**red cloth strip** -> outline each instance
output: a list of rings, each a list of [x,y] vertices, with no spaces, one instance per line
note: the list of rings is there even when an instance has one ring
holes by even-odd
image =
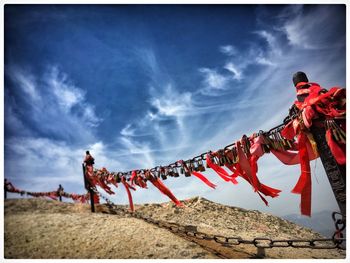
[[[326,132],[326,140],[329,147],[334,157],[338,164],[343,165],[347,164],[346,163],[346,151],[344,143],[342,148],[333,138],[332,133],[330,129],[329,128]]]
[[[128,196],[130,209],[133,213],[134,209],[133,201],[131,193],[129,189],[130,187],[128,183],[126,182],[124,176],[122,179],[122,182],[127,192],[127,193]]]
[[[173,194],[162,182],[159,178],[155,178],[151,175],[150,177],[149,175],[149,179],[154,186],[159,189],[161,193],[168,196],[176,205],[177,206],[183,206],[183,205]]]
[[[136,171],[134,170],[133,169],[132,174],[130,180],[131,184],[134,185],[134,180],[137,175]]]
[[[198,172],[194,171],[192,171],[192,174],[198,178],[210,187],[214,189],[215,189],[217,185],[216,185],[211,182],[202,174]]]
[[[311,192],[312,188],[311,183],[311,173],[310,162],[307,150],[306,143],[308,140],[307,135],[302,131],[298,136],[299,154],[301,170],[301,174],[297,183],[293,189],[291,193],[300,194],[301,196],[301,203],[300,201],[301,214],[311,216]]]
[[[206,157],[206,161],[207,165],[217,173],[221,178],[227,182],[231,181],[234,184],[238,184],[237,179],[236,181],[235,177],[229,175],[224,169],[219,166],[215,164],[211,161],[211,155],[208,153]]]

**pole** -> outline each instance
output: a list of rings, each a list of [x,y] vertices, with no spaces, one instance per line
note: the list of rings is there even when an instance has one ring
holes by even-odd
[[[326,132],[324,127],[319,127],[313,126],[309,128],[311,132],[317,145],[318,150],[323,166],[325,170],[332,189],[336,200],[340,209],[340,211],[345,217],[346,213],[346,167],[338,164],[334,158],[326,141],[325,134]]]
[[[95,213],[94,198],[94,192],[91,188],[89,183],[86,178],[86,172],[85,174],[86,169],[84,163],[82,165],[83,173],[84,183],[85,189],[89,191],[90,196],[91,212]]]

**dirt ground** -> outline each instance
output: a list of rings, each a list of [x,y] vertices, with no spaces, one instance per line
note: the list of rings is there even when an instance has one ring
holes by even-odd
[[[4,234],[4,255],[6,259],[93,259],[193,259],[212,259],[219,258],[215,253],[177,235],[139,219],[117,215],[100,213],[107,210],[104,204],[97,208],[97,213],[92,214],[88,205],[66,203],[41,199],[13,199],[5,201]],[[198,230],[211,234],[215,232],[218,234],[231,235],[235,226],[228,224],[234,215],[229,213],[235,210],[236,220],[231,221],[237,223],[237,216],[242,216],[242,220],[248,221],[241,212],[230,207],[222,207],[218,204],[199,199],[187,201],[185,208],[176,208],[170,203],[137,206],[135,207],[145,215],[158,219],[167,220],[171,217],[173,222],[189,224],[198,223]],[[265,251],[268,258],[345,258],[345,252],[337,250],[319,250],[284,248],[274,248]],[[235,250],[243,252],[231,255],[242,255],[242,259],[257,252],[253,245],[238,245]],[[261,223],[256,227],[264,229],[261,224],[262,215],[257,215],[255,219]],[[302,229],[292,225],[291,229],[297,229],[298,233],[302,233]],[[242,226],[239,233],[247,230]],[[203,206],[208,213],[203,212]],[[311,233],[309,229],[304,232]],[[247,233],[248,237],[252,233]]]

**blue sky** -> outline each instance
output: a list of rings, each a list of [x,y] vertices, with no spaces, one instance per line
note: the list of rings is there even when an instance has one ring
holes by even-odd
[[[295,91],[291,79],[294,72],[301,70],[307,73],[311,81],[320,83],[325,89],[334,86],[345,87],[346,80],[345,35],[345,5],[119,5],[5,5],[5,120],[5,176],[19,188],[31,191],[49,191],[62,184],[67,192],[84,193],[81,164],[85,151],[89,149],[95,158],[96,167],[105,167],[112,172],[165,165],[180,159],[186,159],[208,150],[215,150],[240,139],[242,135],[268,129],[282,122],[295,98]],[[238,185],[229,184],[210,171],[204,173],[219,186],[215,191],[193,177],[169,178],[165,183],[179,199],[201,196],[220,203],[282,215],[299,213],[299,196],[290,192],[299,178],[299,166],[285,166],[272,155],[266,155],[259,160],[259,177],[263,183],[283,190],[279,198],[269,199],[270,206],[266,207],[245,181],[240,180]],[[335,201],[321,163],[319,159],[312,163],[313,177],[313,212],[338,208]],[[136,203],[168,201],[151,184],[148,190],[139,189],[133,195]],[[112,200],[119,203],[127,203],[125,189],[118,188]]]

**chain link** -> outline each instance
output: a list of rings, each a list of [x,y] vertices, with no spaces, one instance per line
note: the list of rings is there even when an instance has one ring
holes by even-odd
[[[345,246],[340,245],[347,239],[343,237],[342,231],[345,229],[345,216],[337,212],[332,213],[332,217],[335,223],[336,230],[332,238],[304,239],[286,239],[274,240],[270,238],[262,237],[257,237],[251,240],[245,240],[238,236],[236,237],[228,237],[220,235],[211,235],[197,231],[187,231],[185,226],[176,223],[157,220],[150,217],[146,217],[141,214],[142,213],[129,211],[128,209],[119,207],[98,192],[97,192],[107,203],[110,207],[120,211],[125,215],[129,215],[135,218],[143,220],[147,222],[169,230],[174,233],[184,234],[189,237],[205,240],[212,240],[226,247],[230,247],[243,244],[253,245],[258,248],[272,248],[276,247],[283,248],[288,247],[297,248],[320,249],[337,249],[346,250]],[[341,216],[341,218],[336,218],[337,214]]]

